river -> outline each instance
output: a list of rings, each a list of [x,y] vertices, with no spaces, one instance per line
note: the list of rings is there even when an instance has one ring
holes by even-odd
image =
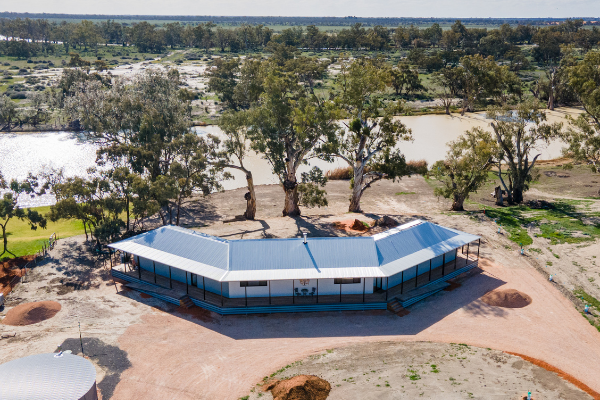
[[[7,133],[0,134],[0,169],[7,180],[25,178],[29,172],[36,174],[55,168],[63,168],[66,176],[85,175],[88,168],[95,166],[97,145],[86,141],[79,134],[67,132],[46,132],[42,133],[17,134]],[[474,127],[480,127],[490,130],[489,122],[484,113],[476,113],[463,116],[430,115],[397,117],[412,131],[414,140],[410,142],[404,142],[399,145],[407,160],[425,159],[430,165],[437,160],[443,159],[447,150],[446,144],[455,139],[463,132]],[[279,183],[277,177],[272,174],[270,166],[266,160],[253,153],[245,161],[245,166],[252,171],[256,185]],[[559,158],[564,144],[557,140],[548,145],[541,145],[537,148],[541,154],[541,159]],[[19,204],[23,207],[41,206],[53,204],[55,200],[51,194],[37,197],[20,197]],[[225,190],[245,187],[245,176],[240,170],[230,171],[235,179],[222,182]],[[306,171],[315,165],[326,170],[346,165],[340,161],[331,164],[320,160],[310,160],[309,164],[301,167],[300,172]],[[548,121],[553,122],[562,122],[566,114],[575,115],[580,111],[573,109],[561,109],[548,113]],[[195,127],[199,134],[223,135],[217,126]]]

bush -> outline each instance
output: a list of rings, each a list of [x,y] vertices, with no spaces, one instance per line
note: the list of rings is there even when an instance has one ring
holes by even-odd
[[[407,168],[410,174],[415,174],[426,175],[428,171],[428,165],[426,160],[413,160],[408,162],[407,163]]]
[[[28,58],[27,63],[33,63],[34,61],[30,59],[29,60]]]
[[[18,70],[20,68],[17,66],[12,66],[8,69],[14,70]]]
[[[26,93],[22,92],[12,92],[9,97],[12,99],[25,99],[27,98]]]
[[[335,169],[327,171],[324,175],[330,180],[348,180],[352,179],[353,175],[353,169],[350,167],[340,167]]]
[[[6,66],[10,66],[10,63],[6,62],[4,62],[3,65]]]

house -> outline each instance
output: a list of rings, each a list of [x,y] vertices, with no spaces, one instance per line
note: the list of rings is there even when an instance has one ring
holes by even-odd
[[[477,236],[421,220],[416,220],[370,237],[308,237],[284,239],[253,239],[227,240],[175,226],[166,226],[111,244],[111,248],[121,253],[122,262],[116,265],[111,262],[112,275],[128,282],[129,287],[176,304],[194,304],[222,314],[239,314],[304,311],[385,309],[391,301],[397,301],[404,305],[443,289],[446,281],[477,265],[480,240]]]

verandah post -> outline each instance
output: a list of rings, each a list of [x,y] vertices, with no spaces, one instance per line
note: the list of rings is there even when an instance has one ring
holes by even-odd
[[[466,265],[470,264],[469,263],[469,253],[470,243],[468,243],[467,248],[466,260],[467,264]]]
[[[431,280],[432,264],[432,259],[430,259],[429,277],[429,279],[428,277],[430,283]]]
[[[203,275],[203,290],[204,300],[206,300],[206,291],[205,282],[205,278]]]
[[[458,249],[456,247],[455,252],[455,257],[454,270],[456,270],[457,264]]]
[[[141,267],[139,256],[138,257],[138,261],[137,263],[139,275],[139,279],[140,281],[142,280],[142,276]]]
[[[246,308],[248,306],[247,293],[247,286],[244,287],[245,291],[245,304]]]
[[[157,281],[156,274],[155,262],[153,259],[153,264],[154,278],[154,282],[156,285]]]
[[[269,305],[271,305],[271,281],[268,281],[269,297]]]
[[[415,288],[417,288],[418,282],[418,268],[419,264],[417,264],[416,267],[415,285]]]
[[[366,278],[362,278],[363,280],[363,304],[365,301],[365,292],[366,282]]]
[[[172,290],[172,284],[171,271],[171,267],[169,264],[169,281],[170,287]]]
[[[404,278],[404,271],[405,270],[401,271],[401,294],[403,294],[403,290]]]
[[[479,238],[478,243],[477,258],[477,262],[479,259],[480,254],[481,238]]]
[[[220,282],[220,286],[221,288],[220,292],[221,296],[221,302],[222,308],[224,304],[223,295],[223,284],[224,283]]]
[[[317,303],[319,303],[319,279],[317,279]]]
[[[188,271],[186,271],[186,294],[189,294],[188,277]]]
[[[446,276],[445,275],[445,252],[443,255],[442,270],[442,277]]]

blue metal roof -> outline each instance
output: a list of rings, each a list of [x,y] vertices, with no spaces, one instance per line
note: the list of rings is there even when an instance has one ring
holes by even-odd
[[[375,241],[379,265],[384,265],[424,249],[437,245],[450,239],[458,235],[458,233],[428,222],[424,222],[407,229],[404,229],[392,234],[388,234],[384,237]]]
[[[229,271],[254,270],[293,269],[317,269],[367,267],[372,267],[380,265],[376,256],[374,240],[369,237],[341,237],[337,238],[310,238],[305,245],[302,238],[294,239],[264,239],[230,240],[230,254]]]
[[[221,281],[331,278],[346,277],[371,277],[390,276],[466,244],[480,237],[420,220],[415,221],[370,237],[309,238],[305,245],[302,238],[226,240],[175,226],[167,226],[109,245],[114,248],[197,274]]]
[[[180,256],[200,263],[218,268],[223,270],[227,270],[228,264],[228,241],[223,239],[175,226],[164,226],[155,230],[124,240],[118,243],[133,243],[144,246],[167,253]]]

